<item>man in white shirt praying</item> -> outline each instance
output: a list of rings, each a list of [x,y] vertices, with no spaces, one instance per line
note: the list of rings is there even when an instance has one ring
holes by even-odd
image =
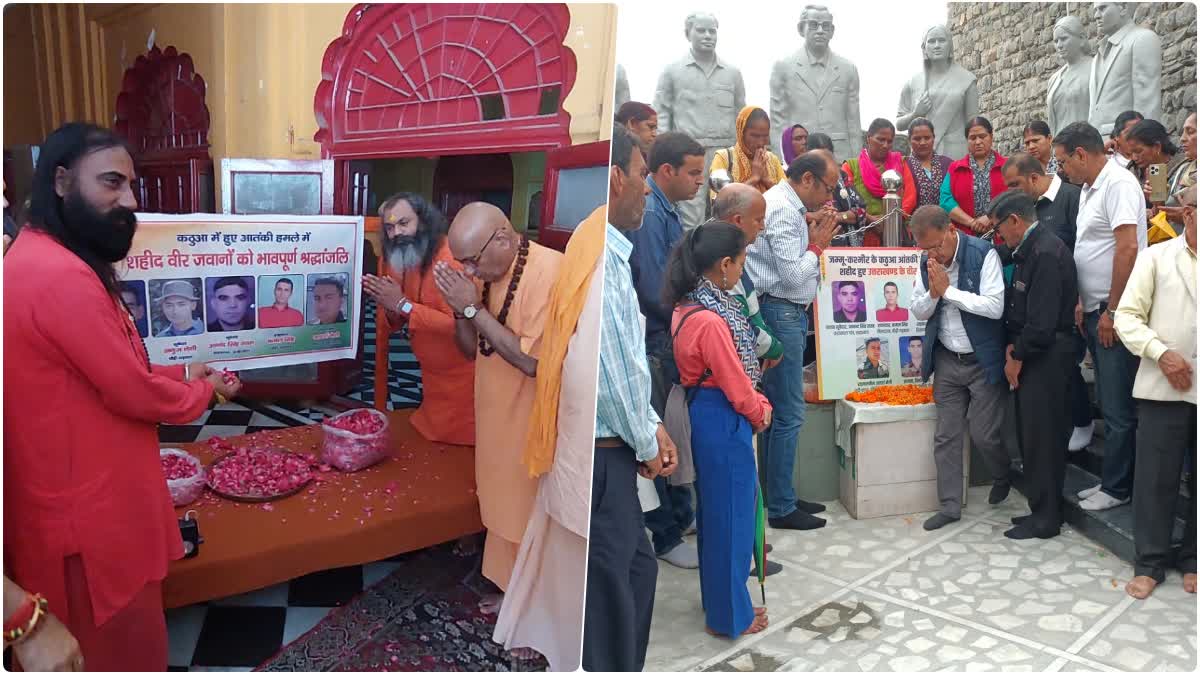
[[[1004,367],[1005,333],[1003,323],[1005,288],[999,256],[988,242],[964,234],[952,227],[948,214],[937,205],[926,205],[916,210],[909,224],[917,243],[923,251],[920,276],[914,281],[910,310],[916,319],[926,321],[926,334],[922,344],[922,378],[925,382],[936,371],[933,387],[938,417],[934,449],[940,510],[923,524],[930,532],[960,519],[963,499],[963,434],[969,432],[973,446],[979,449],[994,479],[988,502],[994,505],[1006,500],[1011,488],[1010,459],[1001,436],[1005,402]]]

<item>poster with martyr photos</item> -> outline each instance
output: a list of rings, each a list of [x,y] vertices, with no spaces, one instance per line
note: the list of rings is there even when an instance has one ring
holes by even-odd
[[[170,365],[203,362],[234,371],[354,358],[358,343],[364,227],[362,216],[255,216],[198,214],[184,215],[138,214],[138,228],[128,257],[118,265],[122,295],[153,364]]]
[[[870,389],[880,385],[920,383],[925,321],[918,320],[910,311],[914,280],[918,277],[921,252],[918,248],[828,248],[821,257],[822,280],[814,306],[818,385],[818,395],[821,400],[837,400],[854,391]]]

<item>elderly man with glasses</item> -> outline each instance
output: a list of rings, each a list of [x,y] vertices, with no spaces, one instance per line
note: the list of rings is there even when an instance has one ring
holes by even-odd
[[[452,257],[464,268],[461,272],[443,260],[434,264],[435,283],[455,316],[455,341],[464,355],[475,362],[476,482],[482,520],[487,530],[482,571],[503,593],[507,588],[536,495],[537,482],[522,463],[529,421],[535,398],[537,370],[542,334],[550,313],[550,292],[557,278],[563,254],[537,244],[515,231],[503,211],[492,205],[476,201],[461,208],[447,235]],[[500,596],[490,595],[481,602],[482,612],[498,612]]]
[[[933,386],[938,415],[933,454],[938,476],[939,512],[924,522],[924,529],[931,531],[960,520],[963,497],[963,434],[969,433],[973,446],[979,449],[995,479],[988,501],[994,505],[1006,500],[1011,488],[1009,469],[1011,462],[1001,436],[1005,400],[1004,367],[1005,330],[1003,322],[1005,287],[999,255],[988,242],[953,229],[949,215],[936,204],[919,207],[909,223],[917,244],[923,251],[919,275],[914,282],[910,307],[913,317],[926,322],[921,375],[926,382],[937,370]]]

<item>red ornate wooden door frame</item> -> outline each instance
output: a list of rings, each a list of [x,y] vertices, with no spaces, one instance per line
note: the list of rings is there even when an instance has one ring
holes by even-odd
[[[153,208],[168,212],[183,213],[202,210],[200,183],[202,175],[212,177],[213,171],[208,139],[210,116],[206,103],[206,84],[202,76],[195,72],[192,57],[170,45],[163,51],[156,45],[146,54],[138,56],[133,65],[126,69],[116,104],[114,130],[128,140],[133,149],[135,161],[142,176],[138,186],[140,207],[146,210]],[[176,185],[164,184],[164,179],[176,178]]]
[[[323,157],[335,159],[336,209],[347,213],[349,173],[345,160],[400,157],[543,151],[570,145],[570,115],[561,108],[575,82],[577,62],[574,53],[563,44],[571,21],[566,4],[404,4],[357,4],[347,15],[341,36],[328,45],[322,64],[322,80],[313,99],[318,128],[314,138],[322,146]]]

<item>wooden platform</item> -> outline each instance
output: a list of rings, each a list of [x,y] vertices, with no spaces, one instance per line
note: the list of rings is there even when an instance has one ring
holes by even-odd
[[[371,468],[350,475],[330,470],[299,494],[269,504],[241,504],[221,499],[209,492],[197,502],[177,510],[180,519],[190,510],[198,520],[203,541],[198,557],[172,562],[163,585],[165,607],[176,607],[255,590],[324,569],[367,563],[450,540],[483,530],[475,490],[473,448],[432,443],[420,437],[408,421],[412,410],[389,412],[393,456]],[[224,439],[235,447],[272,447],[319,455],[322,432],[319,424]],[[215,456],[206,442],[181,446],[208,464]]]

